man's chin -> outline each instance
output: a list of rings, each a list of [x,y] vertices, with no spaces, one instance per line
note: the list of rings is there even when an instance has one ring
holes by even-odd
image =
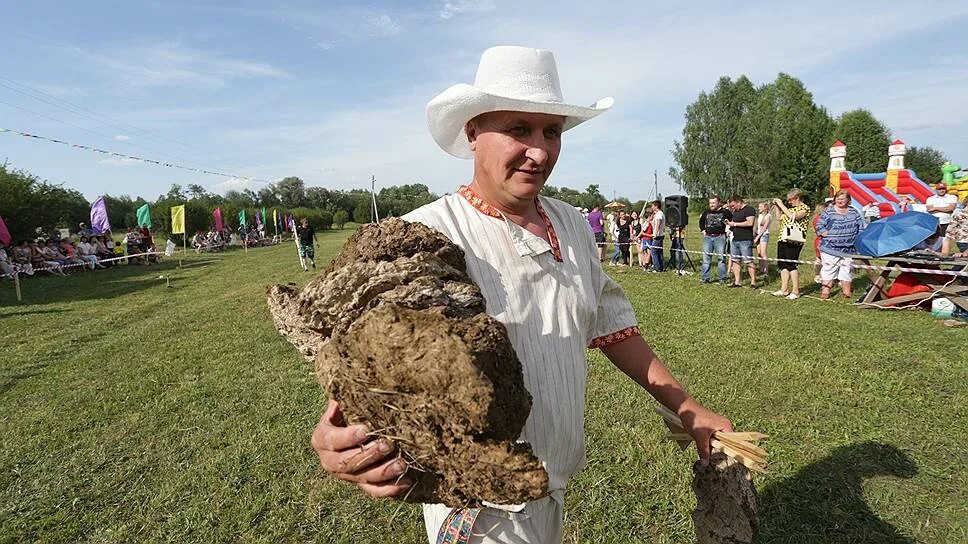
[[[528,174],[516,172],[509,181],[515,193],[537,195],[545,184],[546,180],[543,174]]]

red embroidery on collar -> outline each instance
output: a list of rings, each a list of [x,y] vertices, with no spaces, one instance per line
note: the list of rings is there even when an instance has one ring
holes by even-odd
[[[494,218],[503,219],[504,217],[498,210],[483,200],[469,187],[465,185],[461,185],[458,189],[458,193],[463,197],[474,207],[479,211],[484,214]]]
[[[551,246],[554,257],[557,262],[563,262],[560,249],[558,237],[551,221],[540,202],[539,198],[536,196],[535,200],[537,211],[544,221],[547,231],[549,242]]]
[[[588,348],[604,348],[610,345],[617,343],[634,336],[640,336],[640,331],[637,326],[632,326],[615,332],[610,334],[598,337],[592,340],[592,341]]]
[[[484,201],[474,190],[464,184],[458,187],[458,193],[468,201],[475,209],[488,216],[501,219],[505,219],[502,213],[493,206]],[[548,240],[551,247],[553,256],[557,262],[563,262],[558,238],[552,222],[542,206],[538,197],[536,197],[535,202],[538,213],[542,218],[545,224],[548,236]]]

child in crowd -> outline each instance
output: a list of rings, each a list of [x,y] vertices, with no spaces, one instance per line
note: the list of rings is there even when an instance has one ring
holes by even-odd
[[[759,270],[761,275],[765,277],[768,271],[768,246],[770,235],[770,229],[772,222],[772,216],[769,212],[769,202],[762,202],[758,204],[758,214],[756,222],[756,234],[754,240],[757,249],[757,253],[759,260]]]

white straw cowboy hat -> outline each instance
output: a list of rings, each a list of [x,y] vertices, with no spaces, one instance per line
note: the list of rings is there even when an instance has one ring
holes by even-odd
[[[555,60],[551,51],[517,46],[499,46],[487,49],[482,55],[473,85],[457,84],[447,89],[432,99],[427,106],[427,115],[430,132],[437,144],[448,153],[460,158],[473,157],[464,129],[467,122],[480,114],[496,111],[512,111],[561,115],[565,117],[563,130],[567,130],[606,111],[615,101],[607,96],[588,107],[566,104],[563,99]]]

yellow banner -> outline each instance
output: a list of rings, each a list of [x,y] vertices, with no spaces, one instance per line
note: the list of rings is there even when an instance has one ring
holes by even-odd
[[[185,205],[171,207],[172,226],[171,231],[172,234],[185,234]]]

